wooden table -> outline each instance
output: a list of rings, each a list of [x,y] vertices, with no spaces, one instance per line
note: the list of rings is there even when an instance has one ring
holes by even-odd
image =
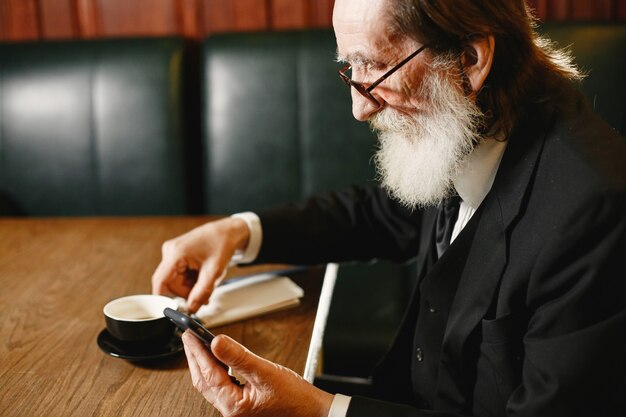
[[[157,218],[6,219],[0,220],[0,416],[219,416],[192,386],[184,353],[162,362],[143,365],[108,356],[99,349],[95,340],[105,325],[101,309],[110,300],[124,295],[150,292],[150,278],[159,261],[162,242],[207,221],[207,217],[187,218]],[[291,275],[292,279],[306,291],[300,307],[214,329],[215,333],[226,333],[263,357],[303,374],[322,282],[323,267]],[[252,271],[242,268],[229,275],[247,274]]]

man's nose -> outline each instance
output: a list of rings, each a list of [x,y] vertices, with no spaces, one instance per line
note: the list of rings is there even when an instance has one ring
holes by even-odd
[[[377,98],[381,104],[381,106],[377,108],[371,101],[359,93],[356,89],[352,88],[351,94],[352,98],[352,110],[354,118],[360,121],[366,121],[375,113],[382,108],[382,103],[378,97]]]

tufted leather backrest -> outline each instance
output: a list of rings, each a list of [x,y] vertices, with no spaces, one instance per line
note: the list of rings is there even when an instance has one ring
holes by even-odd
[[[376,142],[366,124],[356,122],[352,116],[349,91],[337,75],[338,65],[335,61],[335,39],[331,30],[301,32],[220,35],[208,38],[203,45],[204,76],[203,111],[204,176],[206,189],[205,210],[211,213],[222,213],[259,208],[281,202],[299,200],[312,193],[373,180],[375,171],[369,161]]]
[[[374,171],[370,160],[376,143],[366,124],[357,122],[352,118],[349,92],[336,75],[338,66],[334,61],[336,44],[332,30],[318,31],[216,35],[204,41],[202,54],[204,83],[202,116],[203,124],[205,212],[222,213],[259,208],[280,202],[299,200],[314,192],[337,188],[374,179]],[[540,29],[562,46],[570,45],[577,64],[589,74],[581,85],[582,90],[605,120],[624,135],[626,131],[626,104],[623,98],[626,93],[626,24],[561,23],[544,25]]]
[[[262,207],[280,202],[298,200],[313,192],[340,187],[355,182],[371,181],[374,176],[370,160],[375,141],[366,124],[353,121],[348,91],[336,75],[339,65],[334,62],[335,40],[331,30],[294,33],[218,35],[205,40],[202,53],[204,63],[203,118],[204,172],[207,212],[225,213]],[[367,376],[372,366],[384,352],[400,320],[417,273],[409,266],[404,268],[379,262],[375,266],[343,265],[340,269],[324,339],[325,372],[347,375]],[[624,132],[625,93],[624,76],[626,71],[623,52],[626,48],[623,25],[562,24],[541,27],[563,46],[573,43],[572,49],[577,63],[591,74],[580,86],[597,110],[612,126]]]
[[[119,40],[0,44],[0,195],[5,204],[29,215],[179,214],[187,211],[184,169],[184,142],[183,81],[182,73],[184,42],[179,39],[126,39]]]

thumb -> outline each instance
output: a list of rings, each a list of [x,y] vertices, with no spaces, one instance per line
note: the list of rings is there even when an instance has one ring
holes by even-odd
[[[237,342],[226,335],[217,335],[211,344],[211,349],[215,357],[226,365],[230,367],[238,374],[247,380],[254,383],[259,381],[259,376],[265,375],[269,362],[253,353]]]

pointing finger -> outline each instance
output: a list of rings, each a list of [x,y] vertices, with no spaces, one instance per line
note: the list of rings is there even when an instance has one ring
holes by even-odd
[[[215,282],[219,280],[221,276],[226,275],[226,270],[216,271],[216,268],[205,263],[200,270],[198,275],[198,279],[196,284],[191,291],[188,298],[188,308],[191,313],[196,312],[202,304],[207,304],[215,286]]]
[[[168,288],[167,283],[175,278],[177,271],[176,272],[177,263],[174,258],[164,258],[157,267],[152,277],[152,294],[165,294]]]

